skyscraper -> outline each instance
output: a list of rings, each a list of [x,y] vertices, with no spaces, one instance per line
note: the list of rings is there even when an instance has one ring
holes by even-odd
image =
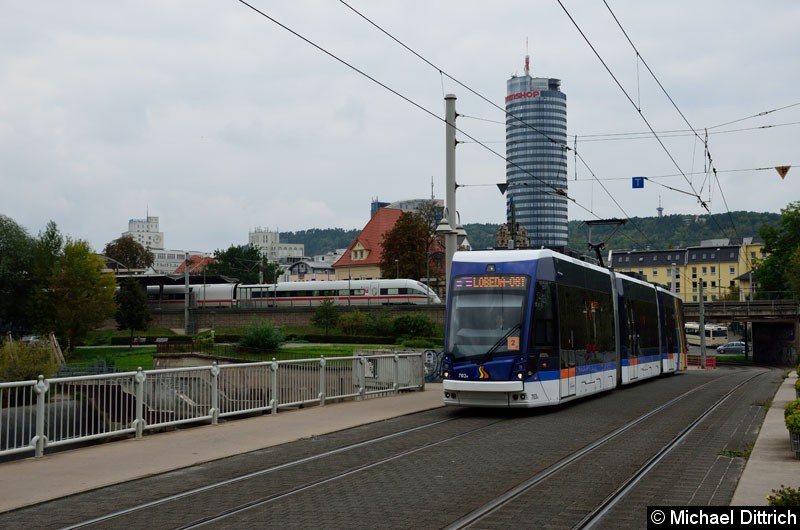
[[[529,59],[526,55],[524,75],[520,76],[515,75],[507,80],[506,112],[507,204],[507,219],[511,221],[513,207],[515,222],[527,229],[530,248],[545,247],[562,251],[566,246],[568,239],[567,170],[566,146],[567,126],[566,96],[560,89],[560,79],[531,77],[529,69]]]

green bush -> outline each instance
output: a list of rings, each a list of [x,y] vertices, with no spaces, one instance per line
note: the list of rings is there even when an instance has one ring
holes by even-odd
[[[791,433],[800,434],[800,412],[795,412],[785,417],[785,423],[788,429]]]
[[[25,343],[18,341],[5,344],[0,348],[0,380],[7,381],[24,381],[37,379],[39,375],[43,375],[47,378],[54,376],[58,368],[57,364],[53,360],[50,345],[46,343]]]
[[[395,319],[393,323],[393,332],[396,337],[405,337],[409,338],[424,337],[430,337],[434,335],[436,327],[434,322],[428,316],[421,314],[410,314],[401,316]]]
[[[357,309],[350,312],[347,312],[341,315],[338,320],[338,326],[342,333],[349,335],[355,335],[361,332],[364,328],[367,319],[366,315]]]
[[[784,412],[784,416],[785,418],[793,414],[800,412],[800,398],[790,402],[786,406]]]
[[[364,332],[369,335],[389,337],[393,336],[393,325],[392,318],[387,310],[381,309],[382,310],[369,312],[364,327]]]
[[[282,329],[274,327],[272,323],[268,321],[260,321],[252,324],[248,327],[244,329],[240,337],[239,344],[244,347],[253,349],[262,352],[268,352],[277,350],[280,346],[284,339]]]
[[[215,337],[214,337],[209,334],[201,335],[195,337],[193,341],[194,345],[210,347],[214,345],[215,341]]]
[[[767,495],[768,506],[800,506],[800,492],[794,488],[781,485],[781,488],[777,490],[773,489],[772,491],[773,495]]]

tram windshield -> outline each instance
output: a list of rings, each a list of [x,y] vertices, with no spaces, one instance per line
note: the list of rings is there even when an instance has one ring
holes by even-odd
[[[521,345],[520,339],[530,282],[530,277],[525,275],[501,274],[457,276],[453,281],[448,319],[448,333],[447,348],[456,361],[475,360],[483,358],[482,363],[489,358],[519,352]]]

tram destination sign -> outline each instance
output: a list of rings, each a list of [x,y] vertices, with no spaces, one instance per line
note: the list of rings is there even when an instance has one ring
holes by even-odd
[[[525,275],[505,274],[487,274],[483,275],[458,276],[454,281],[454,287],[459,290],[478,289],[497,289],[501,288],[524,289],[528,287],[529,277]]]

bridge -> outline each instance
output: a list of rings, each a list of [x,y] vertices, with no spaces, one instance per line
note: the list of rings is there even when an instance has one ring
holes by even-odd
[[[752,327],[752,339],[754,360],[757,364],[791,366],[798,364],[800,348],[800,302],[788,300],[760,300],[756,301],[720,301],[704,303],[704,322],[749,322]],[[685,321],[699,321],[699,303],[686,303],[684,307]]]

